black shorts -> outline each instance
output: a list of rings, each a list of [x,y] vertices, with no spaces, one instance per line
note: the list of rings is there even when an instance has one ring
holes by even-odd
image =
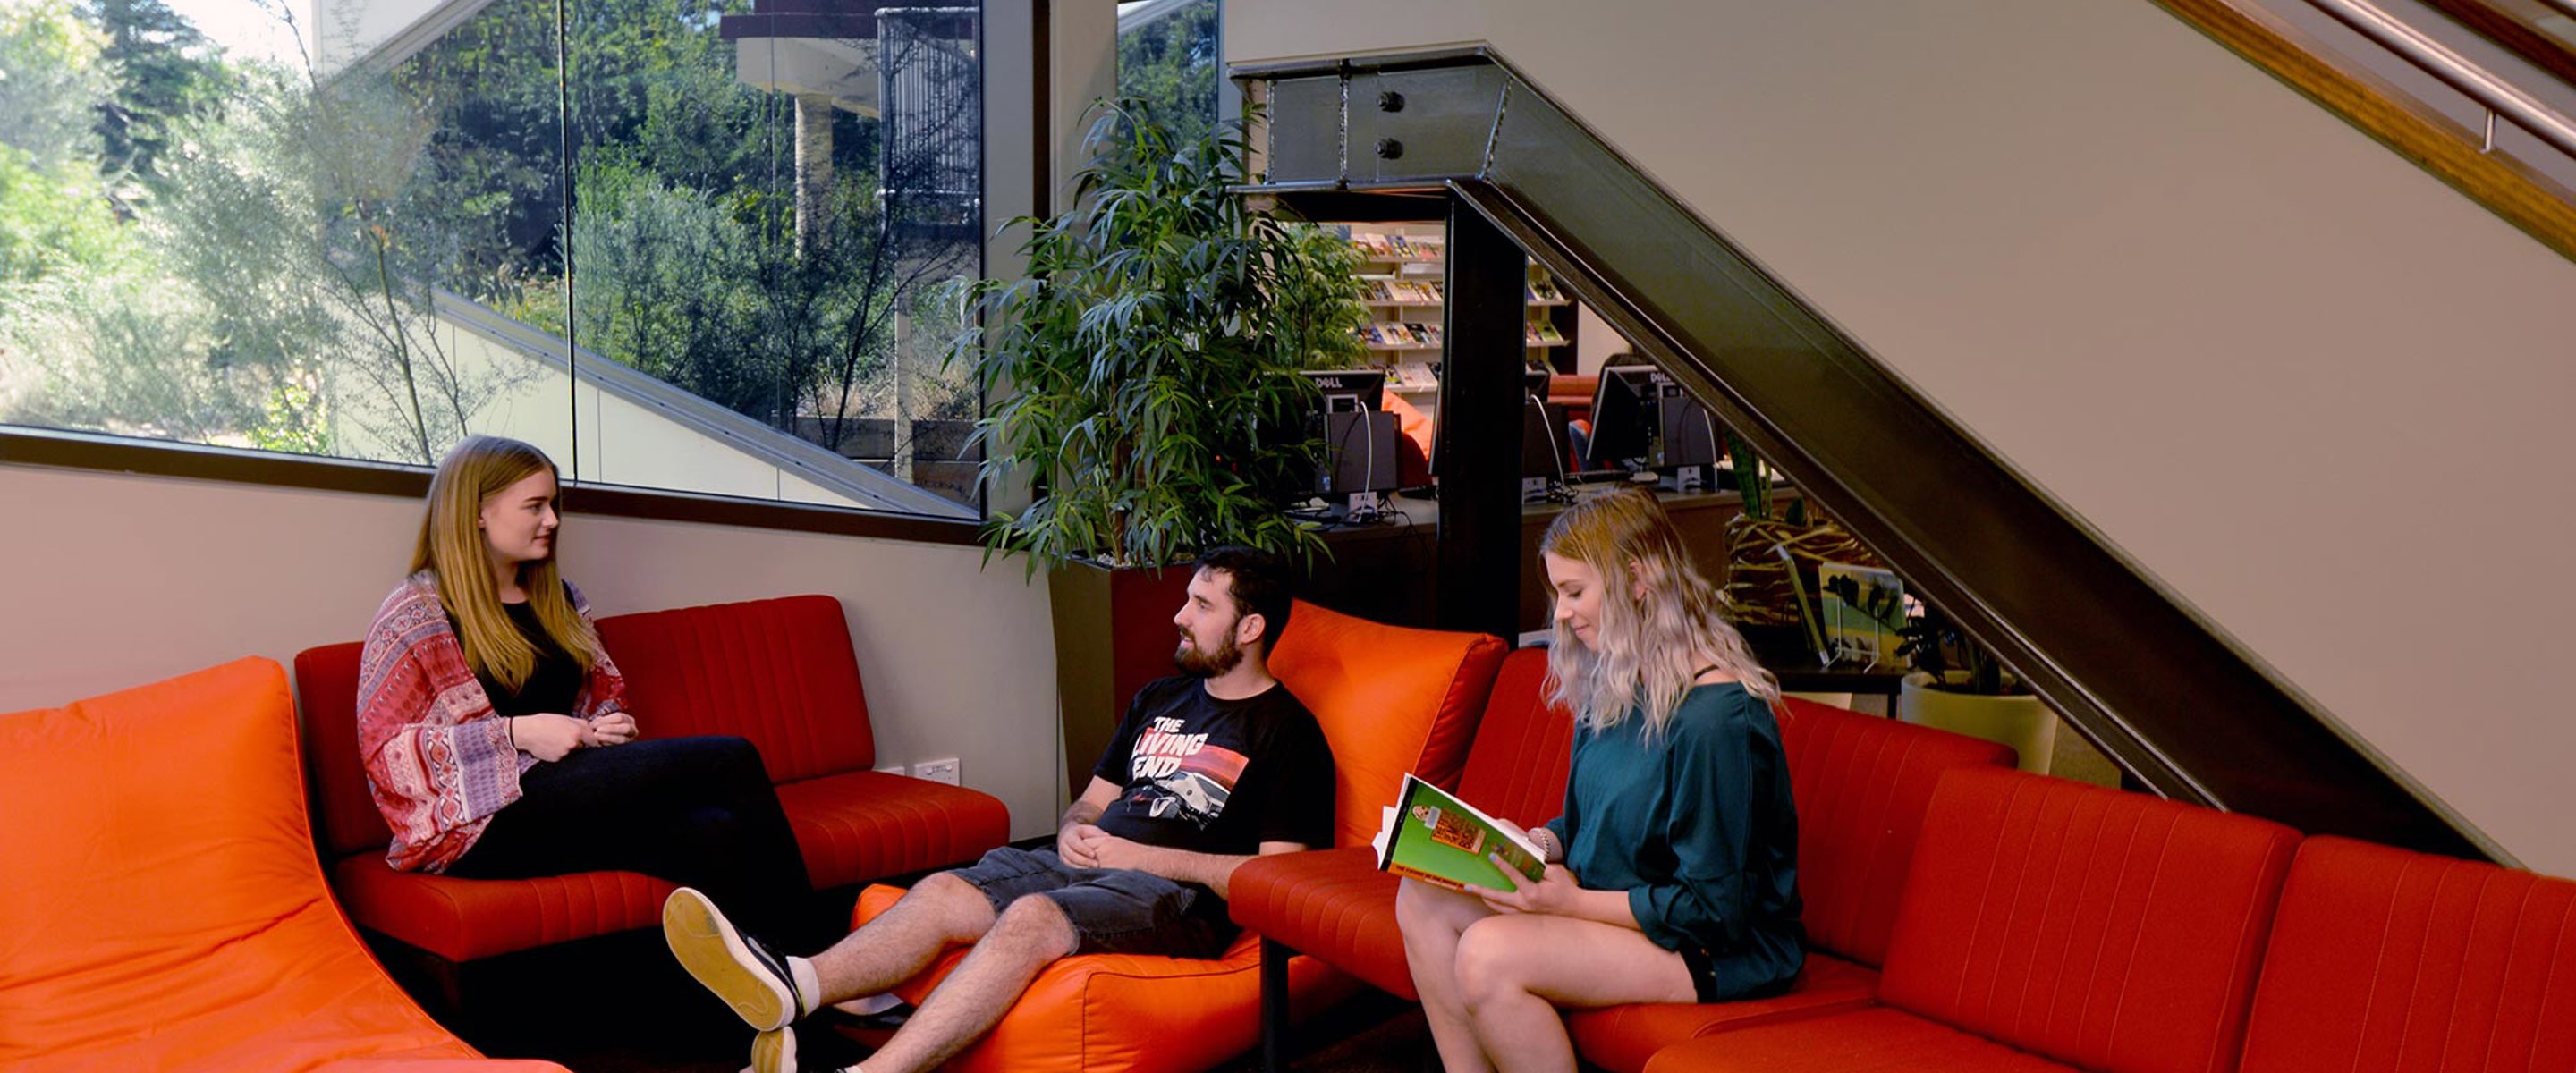
[[[975,864],[948,873],[980,890],[998,914],[1021,897],[1043,896],[1057,903],[1081,940],[1075,953],[1126,953],[1191,958],[1214,958],[1225,950],[1239,930],[1225,915],[1223,901],[1207,888],[1132,870],[1079,868],[1063,863],[1052,849],[1030,851],[1006,847],[990,851]]]

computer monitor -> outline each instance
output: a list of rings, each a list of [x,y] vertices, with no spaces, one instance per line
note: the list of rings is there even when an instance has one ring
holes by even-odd
[[[1524,388],[1521,474],[1525,499],[1544,498],[1552,486],[1562,486],[1573,460],[1565,409],[1547,401],[1551,374],[1544,371],[1532,370],[1525,373]]]
[[[1324,399],[1323,412],[1376,411],[1382,408],[1386,373],[1382,371],[1360,370],[1334,370],[1330,371],[1308,371],[1300,374],[1315,384]]]
[[[1676,491],[1706,490],[1724,453],[1716,425],[1709,412],[1678,383],[1667,380],[1660,388],[1657,415],[1659,448],[1656,460],[1658,469],[1668,474]]]
[[[1651,365],[1605,366],[1600,375],[1592,407],[1592,428],[1584,455],[1585,468],[1595,470],[1614,469],[1631,460],[1649,461],[1654,438],[1658,433],[1657,410],[1661,395],[1659,382],[1671,382]]]
[[[1386,374],[1378,371],[1338,370],[1302,373],[1317,387],[1320,397],[1309,424],[1323,437],[1324,449],[1311,490],[1354,512],[1374,508],[1380,495],[1398,487],[1397,421],[1394,415],[1381,412]]]

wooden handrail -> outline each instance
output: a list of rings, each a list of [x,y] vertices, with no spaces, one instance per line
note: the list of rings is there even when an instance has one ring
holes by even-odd
[[[2322,43],[2250,3],[2239,0],[2154,0],[2159,6],[2439,178],[2564,257],[2576,261],[2576,192],[2511,157],[2482,151],[2486,133],[2465,127],[2369,72],[2333,62]]]

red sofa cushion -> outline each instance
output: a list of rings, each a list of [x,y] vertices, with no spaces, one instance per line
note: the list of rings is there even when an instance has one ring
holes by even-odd
[[[2066,1073],[2074,1068],[1893,1009],[1878,1008],[1746,1029],[1675,1045],[1655,1053],[1643,1067],[1646,1073],[2006,1073]]]
[[[800,596],[609,616],[597,622],[600,638],[627,680],[627,702],[644,737],[667,738],[703,735],[736,735],[750,740],[776,783],[872,768],[875,757],[868,711],[842,605],[826,594]]]
[[[1542,690],[1547,668],[1547,649],[1532,648],[1513,651],[1504,659],[1475,730],[1475,742],[1457,787],[1461,797],[1489,813],[1527,827],[1546,822],[1562,813],[1573,732],[1573,715],[1564,709],[1550,705]]]
[[[867,880],[971,862],[1009,839],[1007,808],[998,799],[978,791],[875,771],[854,771],[783,784],[775,789],[795,832],[813,883],[819,889],[843,887]]]
[[[1566,1022],[1577,1050],[1588,1063],[1619,1073],[1634,1073],[1647,1067],[1651,1057],[1672,1046],[1701,1037],[1869,1007],[1880,976],[1875,970],[1811,950],[1791,992],[1771,998],[1719,1003],[1642,1003],[1568,1014]]]
[[[248,659],[55,709],[0,715],[0,753],[13,767],[0,789],[0,857],[9,876],[0,886],[0,1068],[11,1070],[257,1070],[286,1072],[383,1066],[426,1071],[474,1068],[558,1069],[550,1063],[487,1063],[428,1017],[384,975],[333,904],[313,852],[300,778],[294,713],[283,669],[267,659]]]
[[[940,1067],[946,1073],[1021,1073],[1025,1071],[1081,1070],[1085,1073],[1196,1073],[1252,1048],[1258,1037],[1260,938],[1246,930],[1216,959],[1188,959],[1146,955],[1098,954],[1064,958],[1046,966],[990,1032]],[[1323,1010],[1352,992],[1354,981],[1312,957],[1297,957],[1287,967],[1294,1008],[1303,1011]],[[965,959],[968,947],[951,949],[894,992],[917,1005]],[[853,930],[889,909],[904,893],[899,888],[879,885],[864,889],[853,911]]]
[[[306,764],[318,835],[328,855],[336,856],[372,849],[381,854],[392,836],[372,798],[359,752],[355,709],[363,642],[349,642],[307,649],[296,656],[294,664]]]
[[[1782,702],[1780,727],[1797,810],[1802,917],[1810,946],[1874,968],[1885,962],[1901,893],[1933,791],[1944,771],[1962,767],[2010,768],[2014,751],[2000,744],[1790,697]]]
[[[1926,816],[1881,983],[1880,1002],[2043,1056],[2105,1073],[2194,1073],[2232,1069],[2241,1046],[2256,966],[2298,835],[2282,825],[2129,793],[2007,771],[1960,769],[1943,774]]]
[[[1507,648],[1491,635],[1388,626],[1299,602],[1270,662],[1270,670],[1314,715],[1331,748],[1336,768],[1335,845],[1366,845],[1379,828],[1381,807],[1391,804],[1408,771],[1442,786],[1455,786],[1479,714]]]
[[[2350,1069],[2405,1073],[2470,1070],[2498,1073],[2576,1069],[2576,882],[2338,838],[2317,836],[2304,843],[2291,867],[2258,985],[2241,1068],[2247,1073]]]

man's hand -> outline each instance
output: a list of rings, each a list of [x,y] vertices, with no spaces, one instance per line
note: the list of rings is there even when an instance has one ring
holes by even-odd
[[[1161,874],[1153,865],[1151,847],[1102,831],[1088,843],[1087,848],[1095,862],[1087,867],[1136,870]],[[1168,876],[1164,878],[1187,878]]]
[[[625,712],[616,712],[596,718],[585,724],[582,745],[586,747],[597,747],[617,745],[636,740],[638,728],[633,716]]]
[[[509,733],[517,748],[547,762],[560,761],[571,752],[585,744],[588,728],[583,721],[567,715],[551,713],[539,713],[509,718]]]
[[[1539,882],[1530,882],[1496,853],[1488,857],[1512,884],[1511,891],[1498,891],[1469,886],[1466,891],[1477,896],[1498,913],[1537,913],[1573,916],[1577,897],[1581,891],[1574,874],[1563,865],[1547,865]]]
[[[1099,863],[1094,846],[1100,841],[1113,838],[1096,825],[1086,822],[1066,823],[1060,830],[1056,848],[1060,859],[1072,866],[1084,868],[1110,867]]]

